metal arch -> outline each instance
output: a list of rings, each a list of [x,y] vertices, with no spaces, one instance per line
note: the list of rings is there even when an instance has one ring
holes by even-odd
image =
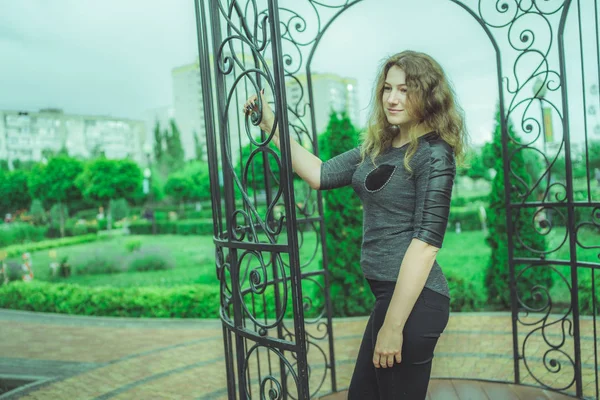
[[[316,35],[306,37],[310,25],[302,15],[287,7],[278,7],[278,0],[266,0],[268,8],[258,10],[257,0],[210,0],[207,5],[195,0],[211,185],[218,278],[221,284],[221,303],[229,398],[310,398],[326,388],[337,391],[325,246],[321,195],[308,189],[298,202],[291,171],[288,134],[294,134],[299,142],[307,140],[318,155],[310,62],[320,41],[336,18],[349,8],[364,0],[307,0],[316,18]],[[578,260],[577,249],[596,249],[600,246],[583,244],[579,237],[580,230],[600,227],[600,202],[592,197],[588,174],[587,201],[575,201],[566,80],[564,30],[566,17],[575,1],[581,13],[580,0],[450,0],[475,18],[491,41],[496,53],[500,105],[507,221],[513,328],[514,383],[522,382],[521,367],[539,385],[556,391],[574,391],[578,397],[584,396],[581,366],[580,317],[578,293],[578,270],[590,270],[593,294],[596,290],[594,275],[600,264]],[[241,105],[238,94],[242,82],[253,87],[247,92],[257,92],[265,81],[275,93],[277,115],[284,150],[280,156],[268,148],[273,132],[261,132],[259,140],[250,133],[260,117],[260,111],[237,127],[238,138],[244,135],[256,147],[245,160],[241,151],[242,167],[238,174],[235,170],[232,147],[235,129],[230,117]],[[562,121],[563,138],[553,157],[538,149],[543,126],[530,105],[541,98],[524,95],[537,77],[543,78],[543,88],[560,94],[560,105],[544,99]],[[548,287],[531,287],[529,291],[546,299],[544,305],[529,305],[518,288],[524,272],[539,267],[552,271],[572,292],[570,308],[556,320],[551,320],[556,312]],[[545,218],[550,212],[566,226],[565,237],[559,245],[551,248],[532,248],[527,243],[524,226],[516,217],[529,211],[534,213],[531,223],[540,235],[547,235],[557,224]],[[546,168],[530,185],[512,169],[514,156],[528,151],[540,153]],[[547,348],[542,362],[547,372],[553,374],[573,372],[566,383],[549,382],[532,365],[537,359],[529,355],[534,335],[541,335]],[[314,319],[305,319],[304,311],[311,312],[314,299],[303,295],[304,283],[311,283],[323,295]],[[536,69],[523,78],[518,72],[521,60],[529,54],[541,57]],[[262,158],[265,205],[257,199],[255,163]],[[307,231],[315,234],[317,245],[303,265],[301,254]],[[557,160],[563,151],[566,167],[564,183],[552,179]],[[290,104],[286,94],[286,77],[300,87],[300,97]],[[322,358],[323,375],[315,380],[315,364],[309,365],[309,358],[316,353]],[[503,75],[504,50],[517,56],[507,77]],[[306,64],[306,90],[297,75],[304,63],[302,48],[310,48]],[[568,240],[569,260],[546,259],[560,250]],[[510,118],[516,119],[525,139],[511,135],[508,127]],[[553,326],[561,326],[562,339],[558,344],[545,334]],[[212,67],[215,74],[216,92],[212,87],[209,35],[216,53]],[[309,270],[321,246],[323,269]],[[250,49],[251,62],[236,52],[234,41],[241,43],[238,49]],[[323,9],[334,10],[334,16],[322,24],[320,13]],[[597,299],[592,296],[595,343]],[[541,312],[542,317],[532,322],[525,318],[531,312]],[[550,40],[545,47],[541,27],[548,27]],[[559,59],[559,71],[551,67],[553,55]],[[526,249],[531,256],[516,255],[516,248]],[[596,398],[600,390],[597,371],[594,386]],[[581,219],[581,213],[590,209],[589,220]],[[496,38],[508,39],[508,46],[501,46]],[[540,26],[522,22],[533,17]],[[221,27],[226,27],[227,37],[221,40]],[[223,172],[223,185],[219,184],[219,166]],[[266,56],[270,47],[272,58],[272,68]],[[595,344],[595,368],[598,368],[598,352]],[[541,199],[533,199],[535,192],[542,190]],[[569,266],[569,274],[563,273],[562,266]],[[567,344],[569,337],[574,342],[571,350]],[[303,121],[309,117],[311,130]],[[276,209],[284,209],[278,217]],[[216,140],[217,125],[220,142]],[[288,242],[279,244],[284,236]],[[325,385],[328,372],[330,384]],[[587,140],[586,159],[589,163]]]

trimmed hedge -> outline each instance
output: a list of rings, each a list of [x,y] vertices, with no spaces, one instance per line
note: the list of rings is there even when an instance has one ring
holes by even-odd
[[[78,223],[78,220],[72,218],[67,220],[65,224],[65,237],[72,237],[90,234],[94,234],[98,232],[99,228],[97,223]],[[46,236],[48,238],[60,238],[60,230],[59,226],[55,224],[49,227]]]
[[[29,242],[37,242],[43,240],[47,234],[48,227],[44,226],[35,226],[27,223],[17,222],[7,224],[3,224],[0,227],[0,247],[23,244]]]
[[[461,227],[461,231],[474,231],[481,230],[482,228],[480,213],[479,209],[464,207],[452,207],[451,205],[449,217],[448,230],[454,231],[456,226],[456,222],[460,222]]]
[[[27,244],[9,246],[4,249],[7,253],[7,258],[18,256],[26,252],[32,252],[79,244],[92,242],[105,237],[92,234],[73,237],[67,237],[59,239],[46,240]]]
[[[486,300],[486,294],[481,292],[473,282],[464,278],[450,275],[447,278],[451,300],[450,303],[450,309],[455,312],[464,311],[462,312],[471,311],[480,311],[485,306]]]
[[[462,207],[470,205],[468,204],[479,203],[483,203],[487,204],[489,201],[489,194],[484,195],[468,197],[458,197],[454,198],[454,196],[451,200],[451,207]]]
[[[156,234],[162,234],[195,235],[212,235],[213,231],[213,219],[202,219],[200,220],[186,220],[170,222],[166,221],[156,221]],[[145,235],[152,234],[152,223],[147,221],[137,221],[129,224],[129,230],[131,234]]]
[[[220,303],[219,289],[218,285],[189,285],[170,288],[128,288],[90,287],[71,284],[56,284],[35,282],[16,282],[0,286],[0,308],[29,311],[94,316],[162,318],[218,318]]]
[[[585,315],[592,315],[594,310],[594,299],[595,301],[596,310],[596,315],[600,315],[600,309],[599,311],[600,301],[600,285],[596,284],[595,287],[596,291],[595,295],[592,290],[592,281],[590,276],[588,279],[579,279],[578,292],[579,298],[580,312]],[[596,280],[598,277],[596,274]]]

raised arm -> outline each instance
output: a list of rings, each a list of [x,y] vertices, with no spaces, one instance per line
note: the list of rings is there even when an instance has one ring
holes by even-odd
[[[322,161],[316,156],[303,147],[290,136],[290,145],[292,165],[293,170],[306,182],[314,189],[318,190],[320,186],[320,178]],[[274,124],[274,114],[264,96],[264,89],[260,92],[262,107],[262,118],[258,127],[267,132],[271,132]],[[243,111],[247,116],[254,111],[258,112],[258,107],[256,104],[258,97],[253,94],[244,105]],[[277,126],[272,141],[280,150],[279,129]]]

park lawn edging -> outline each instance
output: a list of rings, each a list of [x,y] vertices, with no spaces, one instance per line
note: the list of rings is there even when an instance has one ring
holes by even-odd
[[[219,318],[220,298],[219,287],[215,285],[188,285],[171,288],[152,288],[148,287],[130,288],[95,287],[82,286],[74,284],[58,284],[43,282],[16,282],[0,286],[0,308],[25,311],[44,312],[75,315],[144,318]]]
[[[197,219],[199,220],[187,219],[189,220],[173,221],[156,221],[155,224],[156,234],[167,234],[190,235],[213,235],[213,219]],[[149,235],[153,233],[153,226],[151,222],[145,221],[137,221],[132,223],[128,226],[129,232],[136,235]]]
[[[3,251],[6,252],[6,257],[9,258],[19,256],[24,253],[30,253],[38,251],[52,249],[67,246],[93,242],[104,238],[108,238],[108,236],[100,236],[96,234],[88,234],[79,236],[56,239],[52,239],[24,244],[7,246]]]

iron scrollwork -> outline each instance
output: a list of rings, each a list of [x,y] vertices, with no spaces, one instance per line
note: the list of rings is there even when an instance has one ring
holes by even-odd
[[[326,272],[313,267],[324,244],[320,197],[304,184],[290,194],[282,187],[284,166],[279,154],[270,147],[284,111],[289,118],[286,128],[300,144],[317,148],[310,72],[312,56],[327,29],[339,15],[362,0],[306,0],[303,13],[294,9],[298,2],[279,7],[276,18],[256,0],[211,0],[213,29],[224,27],[226,35],[215,46],[215,66],[225,85],[217,88],[222,100],[218,114],[223,136],[223,168],[228,170],[233,184],[233,206],[227,217],[229,237],[217,243],[217,274],[221,284],[221,318],[230,331],[244,339],[237,343],[250,348],[238,362],[240,384],[248,398],[252,397],[250,386],[257,385],[261,399],[298,398],[299,389],[313,382],[310,395],[315,395],[324,388],[327,371],[332,375],[331,387],[335,390],[335,368],[332,348],[322,347],[332,336]],[[573,182],[568,180],[571,168],[566,84],[564,78],[564,51],[559,40],[571,0],[450,0],[470,13],[487,33],[497,52],[501,122],[507,139],[503,156],[506,160],[507,220],[511,236],[511,274],[514,281],[513,337],[515,342],[515,382],[521,381],[520,362],[536,383],[554,390],[582,392],[578,337],[579,311],[575,301],[559,311],[547,284],[525,288],[519,283],[536,268],[552,272],[555,285],[564,285],[568,292],[577,287],[577,273],[572,271],[582,266],[598,269],[599,264],[577,262],[576,248],[598,249],[578,237],[586,229],[599,229],[600,206],[597,202],[575,203],[573,199]],[[272,63],[279,65],[280,59],[286,85],[298,89],[293,101],[269,101],[275,112],[275,122],[271,132],[262,132],[257,127],[262,118],[263,106],[261,98],[257,100],[258,109],[242,121],[233,117],[246,96],[265,88],[278,99],[286,96],[276,84]],[[290,226],[286,209],[295,212],[300,265],[294,266],[289,246],[281,243]],[[542,111],[546,107],[560,123],[555,130],[559,143],[546,149]],[[304,346],[295,347],[299,332],[290,312],[291,304],[300,304],[304,315]],[[533,175],[523,176],[513,163],[528,157],[537,159],[542,166]],[[324,360],[308,365],[307,375],[296,373],[311,353]],[[579,219],[580,206],[592,209],[589,219]],[[546,238],[534,246],[526,236],[531,234]],[[239,143],[251,143],[252,151],[243,155]],[[272,37],[274,21],[278,21],[279,37]],[[557,257],[568,246],[569,260]],[[299,282],[291,279],[296,267],[300,270]],[[236,312],[242,317],[242,326],[234,322]],[[526,331],[522,340],[517,333],[519,326]],[[250,358],[257,358],[255,371],[250,366]],[[546,373],[562,378],[548,381]],[[260,349],[270,355],[259,360]],[[277,104],[286,104],[286,110],[277,110]],[[538,348],[544,348],[543,356],[535,355]],[[313,294],[295,297],[304,290]],[[515,131],[508,128],[511,121],[515,124]],[[273,10],[274,0],[266,0]]]

